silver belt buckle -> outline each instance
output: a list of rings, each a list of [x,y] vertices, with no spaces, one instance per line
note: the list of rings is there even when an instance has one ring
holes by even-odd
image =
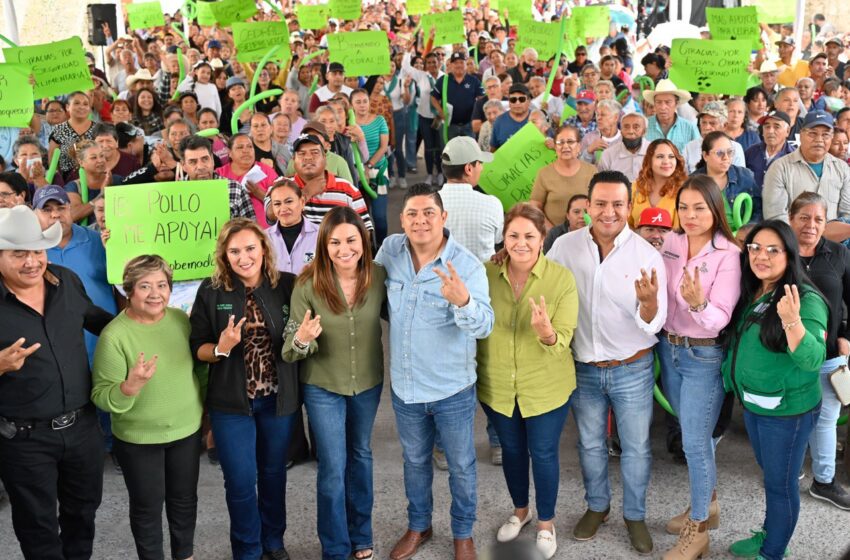
[[[51,427],[54,431],[63,429],[67,428],[71,426],[75,423],[76,417],[76,413],[73,412],[62,415],[51,420]]]

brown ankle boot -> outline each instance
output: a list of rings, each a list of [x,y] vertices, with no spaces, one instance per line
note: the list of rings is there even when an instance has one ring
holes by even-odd
[[[690,505],[685,511],[670,519],[666,527],[666,531],[670,534],[679,535],[686,521],[690,517],[691,510]],[[709,509],[709,517],[707,521],[709,530],[713,530],[719,528],[720,518],[720,509],[719,502],[715,491],[712,496]]]
[[[679,539],[675,546],[671,549],[663,556],[663,560],[695,560],[708,555],[709,549],[709,544],[708,525],[707,521],[697,522],[687,518],[680,534]]]

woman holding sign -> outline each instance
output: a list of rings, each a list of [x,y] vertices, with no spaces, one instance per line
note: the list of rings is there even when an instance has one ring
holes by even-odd
[[[275,558],[287,558],[283,541],[286,524],[285,497],[286,475],[286,454],[299,401],[297,369],[281,359],[284,329],[289,317],[289,306],[295,276],[277,271],[273,251],[267,236],[255,221],[236,217],[224,225],[217,241],[214,275],[201,284],[192,310],[190,346],[195,357],[210,364],[209,381],[206,400],[225,484],[225,495],[231,522],[230,537],[233,558],[237,560],[257,560],[265,553]]]
[[[127,308],[112,321],[101,334],[94,358],[92,400],[98,407],[111,413],[114,455],[120,463],[129,496],[130,523],[139,559],[145,560],[163,559],[162,508],[166,504],[172,558],[183,560],[192,557],[197,508],[197,487],[201,446],[201,418],[203,410],[203,394],[207,381],[206,366],[193,360],[189,345],[190,321],[183,311],[168,306],[172,285],[172,271],[163,259],[155,255],[143,255],[130,260],[124,270],[123,287],[127,295]]]

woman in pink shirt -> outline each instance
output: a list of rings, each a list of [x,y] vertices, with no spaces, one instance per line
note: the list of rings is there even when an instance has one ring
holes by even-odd
[[[668,522],[667,531],[679,535],[679,541],[663,558],[694,559],[707,553],[709,545],[708,530],[719,525],[719,507],[716,497],[716,469],[712,436],[724,398],[721,370],[723,350],[718,337],[729,322],[739,297],[741,272],[740,251],[726,219],[722,194],[716,183],[706,175],[695,175],[685,181],[676,196],[676,207],[680,222],[679,227],[667,235],[661,250],[667,274],[668,315],[658,348],[665,393],[680,421],[690,483],[691,507]]]
[[[237,133],[230,138],[230,162],[216,169],[216,173],[221,176],[244,184],[250,195],[252,204],[260,226],[265,229],[269,227],[264,206],[265,193],[278,177],[273,168],[261,162],[256,160],[253,141],[247,134]]]

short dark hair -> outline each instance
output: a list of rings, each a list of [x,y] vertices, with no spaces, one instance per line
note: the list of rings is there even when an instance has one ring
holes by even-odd
[[[205,149],[213,156],[212,142],[207,138],[196,135],[189,135],[181,140],[179,149],[181,157],[185,157],[186,150],[192,150]]]
[[[442,165],[443,176],[448,180],[454,181],[458,181],[462,180],[464,176],[465,164],[457,165],[452,165],[444,163]]]
[[[110,136],[116,140],[117,143],[118,139],[118,135],[115,126],[109,123],[104,123],[102,122],[95,125],[93,132],[93,136],[96,140],[96,138],[102,136]]]
[[[212,108],[207,107],[200,109],[197,114],[197,115],[200,120],[200,117],[207,113],[211,113],[215,116],[216,122],[219,122],[219,117],[218,113]]]
[[[431,197],[442,213],[444,210],[443,202],[438,189],[430,184],[431,183],[417,183],[409,187],[405,192],[403,200],[402,208],[404,208],[409,200],[414,197],[421,196]]]
[[[572,207],[573,203],[580,200],[589,200],[589,196],[582,194],[573,194],[568,201],[567,208],[568,213],[569,211]]]
[[[26,201],[29,197],[29,188],[26,179],[21,175],[15,172],[2,172],[0,175],[0,183],[7,183],[17,196],[23,194]]]
[[[592,195],[595,185],[599,183],[621,183],[626,187],[629,201],[631,201],[631,181],[622,172],[613,170],[597,172],[591,179],[588,189],[588,199],[592,198]]]

